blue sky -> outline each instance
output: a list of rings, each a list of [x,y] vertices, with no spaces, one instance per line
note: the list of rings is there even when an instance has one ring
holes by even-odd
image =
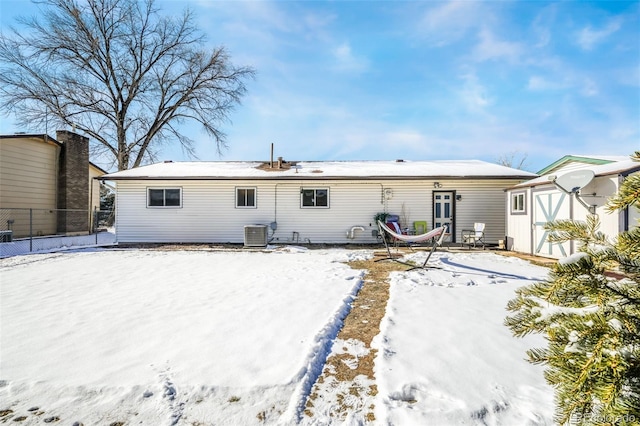
[[[256,79],[248,82],[248,94],[223,126],[229,147],[219,158],[212,141],[193,124],[184,128],[197,142],[197,153],[200,160],[268,160],[271,142],[275,144],[275,155],[291,160],[396,160],[478,159],[493,162],[504,155],[527,156],[526,169],[535,172],[567,154],[628,155],[640,148],[640,2],[609,1],[597,2],[490,1],[256,1],[157,0],[165,13],[179,13],[186,4],[197,13],[198,23],[212,45],[226,45],[235,64],[255,67]],[[1,23],[4,28],[19,14],[30,14],[38,11],[27,1],[0,0]],[[10,117],[3,117],[0,132],[41,129],[15,129]],[[186,160],[180,150],[166,149],[162,159]]]

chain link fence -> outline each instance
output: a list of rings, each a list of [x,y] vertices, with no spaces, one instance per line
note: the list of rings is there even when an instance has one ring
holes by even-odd
[[[113,228],[115,218],[114,211],[62,209],[49,209],[7,208],[0,209],[0,257],[4,257],[41,251],[50,251],[63,248],[110,244],[115,243],[115,235]]]

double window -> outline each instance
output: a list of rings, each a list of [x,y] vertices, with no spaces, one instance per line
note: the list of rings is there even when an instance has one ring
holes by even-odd
[[[526,214],[525,196],[525,192],[519,192],[517,193],[513,193],[511,197],[511,214]]]
[[[147,193],[147,207],[167,207],[178,208],[182,206],[182,192],[181,188],[148,188]]]
[[[301,188],[301,208],[329,208],[329,188]]]
[[[256,187],[236,187],[236,208],[257,208],[256,197]]]

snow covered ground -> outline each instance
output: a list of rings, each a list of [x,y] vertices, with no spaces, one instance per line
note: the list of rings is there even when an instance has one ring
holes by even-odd
[[[353,298],[362,284],[364,271],[354,270],[342,262],[371,257],[371,250],[311,250],[295,247],[274,247],[265,252],[233,251],[87,250],[0,258],[0,416],[0,420],[19,419],[23,425],[50,423],[89,425],[329,424],[332,418],[303,416],[304,403],[330,352],[344,350],[345,342],[332,346]],[[524,362],[526,348],[545,344],[538,335],[516,340],[502,323],[506,313],[504,307],[518,286],[546,277],[547,270],[524,261],[488,253],[437,253],[432,258],[442,269],[392,273],[391,294],[381,331],[373,344],[378,350],[375,366],[378,394],[373,399],[377,424],[492,425],[552,425],[552,390],[544,381],[541,368]],[[322,414],[322,400],[329,404],[332,398],[328,395],[313,402]],[[364,420],[355,413],[344,423],[361,424]],[[366,350],[348,341],[352,353]],[[409,256],[420,263],[424,252]]]
[[[0,258],[32,253],[57,251],[90,246],[103,246],[115,244],[116,240],[115,230],[112,228],[108,231],[85,235],[71,236],[53,236],[15,239],[11,242],[0,242]]]

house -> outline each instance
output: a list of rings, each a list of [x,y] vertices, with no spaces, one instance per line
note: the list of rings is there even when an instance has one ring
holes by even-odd
[[[577,252],[576,243],[551,244],[547,238],[549,234],[544,228],[545,224],[552,221],[564,219],[575,220],[585,220],[588,214],[597,214],[601,223],[600,231],[612,238],[638,224],[637,210],[633,209],[612,213],[607,212],[605,206],[609,198],[617,192],[623,179],[631,174],[640,171],[640,163],[632,161],[630,157],[618,156],[587,156],[567,155],[539,172],[541,176],[519,184],[507,190],[507,232],[508,248],[519,252],[554,258],[565,257]]]
[[[246,243],[247,225],[265,225],[268,240],[275,243],[377,243],[377,227],[373,217],[380,211],[399,215],[402,227],[413,228],[413,221],[426,221],[429,229],[443,225],[448,225],[450,243],[459,241],[461,229],[473,228],[473,222],[486,222],[486,242],[497,244],[505,235],[505,189],[537,175],[531,173],[481,161],[375,161],[287,162],[279,158],[277,162],[165,162],[109,174],[100,178],[116,183],[116,234],[119,242],[195,242]]]
[[[6,241],[6,233],[17,238],[29,236],[62,234],[69,235],[88,233],[91,229],[92,211],[100,206],[99,182],[95,178],[107,173],[89,161],[89,139],[69,131],[58,131],[55,139],[45,134],[28,134],[0,135],[0,228]]]

